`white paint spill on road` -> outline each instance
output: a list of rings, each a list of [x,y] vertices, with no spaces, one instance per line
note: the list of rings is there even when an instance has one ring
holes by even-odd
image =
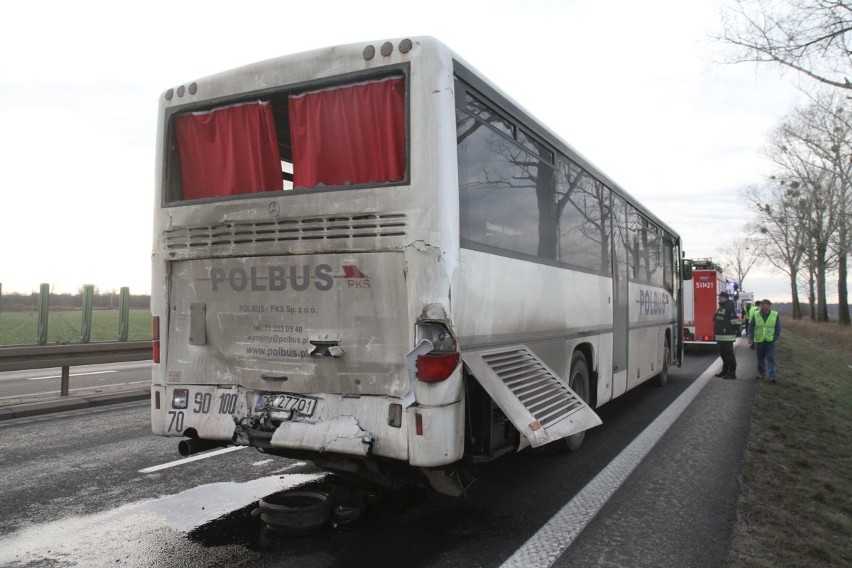
[[[169,566],[168,546],[163,546],[168,537],[168,529],[187,532],[258,500],[262,497],[324,477],[322,473],[269,476],[243,483],[223,482],[198,486],[174,495],[128,504],[104,512],[76,517],[70,517],[42,524],[33,525],[3,537],[3,544],[0,548],[0,566],[52,565],[63,566],[121,566]],[[166,556],[160,560],[153,557],[161,554]]]

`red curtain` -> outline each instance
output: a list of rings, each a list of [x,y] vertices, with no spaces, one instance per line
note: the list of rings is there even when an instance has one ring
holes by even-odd
[[[223,107],[210,111],[186,114],[176,117],[176,134],[182,174],[184,200],[278,190],[283,188],[281,162],[271,103],[256,102]]]
[[[405,173],[405,89],[404,77],[395,78],[323,90],[292,96],[289,102],[290,127],[293,150],[294,186],[308,188],[320,185],[359,184],[403,180]]]

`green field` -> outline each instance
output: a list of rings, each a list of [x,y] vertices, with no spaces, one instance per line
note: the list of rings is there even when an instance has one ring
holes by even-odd
[[[0,312],[0,345],[33,345],[37,343],[38,323],[37,312]],[[49,312],[48,323],[48,344],[61,343],[79,343],[81,339],[82,310],[58,311]],[[115,310],[93,310],[90,342],[116,341],[119,337],[119,311]],[[147,309],[131,309],[130,314],[128,340],[142,340],[151,339],[151,312]]]

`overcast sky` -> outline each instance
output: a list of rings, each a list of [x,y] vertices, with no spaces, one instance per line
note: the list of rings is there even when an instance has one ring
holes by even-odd
[[[720,245],[739,236],[749,213],[742,189],[762,181],[772,168],[761,152],[771,131],[802,97],[793,76],[781,77],[776,69],[715,64],[716,45],[708,38],[719,26],[720,0],[563,0],[384,2],[354,2],[350,0],[243,2],[196,1],[80,2],[17,2],[4,6],[0,66],[0,278],[4,293],[34,291],[44,281],[56,292],[73,292],[88,282],[106,291],[129,285],[132,293],[149,293],[157,100],[165,89],[242,64],[329,45],[427,34],[443,41],[679,232],[688,257],[718,257]],[[746,288],[777,301],[789,301],[789,287],[784,276],[754,271],[746,280]]]

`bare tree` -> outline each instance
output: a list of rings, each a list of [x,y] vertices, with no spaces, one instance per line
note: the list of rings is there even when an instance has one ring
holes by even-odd
[[[834,148],[837,162],[847,164],[842,170],[840,182],[842,186],[839,201],[839,208],[841,216],[835,243],[838,262],[838,295],[839,309],[838,320],[840,325],[847,326],[852,326],[852,314],[850,310],[848,294],[848,263],[852,250],[852,237],[850,233],[852,221],[852,152],[845,136],[843,142],[838,144]],[[850,133],[847,128],[845,134]]]
[[[732,270],[741,288],[744,289],[744,283],[747,275],[751,269],[761,259],[761,249],[757,247],[747,238],[742,237],[733,240],[725,245],[720,252],[720,257],[721,263]]]
[[[848,264],[850,253],[850,219],[852,213],[852,153],[849,116],[846,108],[852,73],[852,0],[734,0],[722,8],[722,33],[715,38],[734,48],[728,62],[768,63],[794,70],[819,83],[843,90],[843,95],[825,93],[812,97],[813,104],[780,128],[775,140],[775,148],[781,167],[779,178],[788,181],[786,198],[796,201],[787,204],[798,208],[798,219],[808,228],[814,249],[805,251],[810,256],[809,271],[813,283],[811,296],[816,295],[817,319],[828,320],[824,278],[832,262],[836,262],[839,305],[839,324],[846,326],[852,325],[848,300]],[[789,168],[796,161],[799,166]]]
[[[785,197],[796,212],[797,221],[807,235],[811,249],[805,252],[815,255],[812,262],[816,280],[816,321],[828,321],[827,294],[826,289],[830,273],[841,266],[841,260],[848,255],[848,248],[845,244],[848,212],[848,180],[852,163],[852,155],[845,140],[848,134],[842,97],[833,93],[821,93],[813,96],[809,106],[794,111],[784,120],[776,131],[770,144],[770,153],[788,184]],[[844,259],[841,280],[843,289],[846,280]]]
[[[806,246],[802,259],[803,265],[800,270],[799,281],[801,286],[807,290],[807,294],[809,311],[809,317],[811,321],[817,321],[817,259],[812,248]]]
[[[852,4],[846,0],[736,0],[723,8],[722,21],[723,31],[716,38],[735,48],[735,53],[729,60],[735,63],[743,62],[774,63],[785,69],[792,69],[822,83],[844,89],[852,89],[852,60],[850,56],[849,40],[852,29]]]
[[[807,122],[810,133],[802,142],[814,155],[813,162],[829,175],[832,184],[829,207],[836,212],[833,216],[836,221],[830,228],[835,230],[829,239],[828,246],[836,263],[839,307],[839,324],[845,326],[852,325],[848,300],[848,261],[850,253],[850,217],[852,217],[852,123],[849,112],[847,96],[832,91],[817,93],[811,97],[812,103]]]
[[[785,182],[759,187],[750,187],[746,193],[747,197],[755,206],[758,213],[748,226],[755,237],[754,242],[766,260],[775,268],[788,275],[790,282],[794,319],[801,319],[802,315],[798,289],[800,265],[807,246],[807,238],[797,223],[796,212],[785,197],[788,189]]]

